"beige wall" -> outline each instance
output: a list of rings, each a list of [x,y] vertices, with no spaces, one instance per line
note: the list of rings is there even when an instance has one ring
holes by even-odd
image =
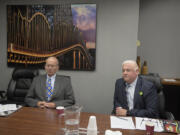
[[[138,49],[137,52],[141,57],[143,61],[143,59],[147,60],[149,72],[158,73],[163,77],[171,77],[180,78],[180,52],[179,54],[180,48],[180,1],[178,0],[141,0],[140,8],[139,25],[139,32],[138,37],[141,41],[141,45]]]

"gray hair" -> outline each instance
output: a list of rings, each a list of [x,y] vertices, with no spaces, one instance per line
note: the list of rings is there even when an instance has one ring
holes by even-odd
[[[124,64],[131,64],[135,65],[135,71],[139,69],[138,65],[137,65],[136,61],[132,60],[125,60],[122,64],[122,68]]]

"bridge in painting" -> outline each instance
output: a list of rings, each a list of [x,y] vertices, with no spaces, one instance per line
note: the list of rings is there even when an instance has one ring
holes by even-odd
[[[21,13],[22,7],[8,6],[8,35],[8,64],[11,65],[18,64],[26,66],[26,67],[34,65],[40,65],[44,64],[47,57],[51,56],[55,56],[59,59],[60,65],[60,69],[64,67],[64,68],[68,67],[68,69],[79,70],[93,70],[94,66],[92,62],[92,57],[89,51],[86,47],[86,43],[83,39],[82,34],[77,27],[73,25],[72,20],[72,13],[67,11],[71,10],[70,9],[70,5],[66,4],[67,5],[60,5],[55,7],[53,11],[53,18],[50,23],[46,15],[45,17],[45,13],[39,12],[34,12],[34,9],[29,9],[31,8],[26,7],[25,11],[26,15]],[[58,15],[62,9],[66,10],[66,15]]]

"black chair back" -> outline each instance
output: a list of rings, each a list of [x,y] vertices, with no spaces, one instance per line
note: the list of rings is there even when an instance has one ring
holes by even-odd
[[[10,82],[8,86],[7,93],[7,102],[9,103],[24,104],[24,99],[31,85],[33,78],[39,74],[38,70],[36,69],[29,69],[21,68],[18,68],[14,69],[14,70],[12,74],[12,80],[11,78]]]
[[[159,114],[161,119],[165,119],[174,120],[174,117],[172,113],[170,112],[166,112],[165,109],[165,99],[163,91],[163,87],[162,85],[160,76],[157,74],[150,73],[152,74],[142,75],[141,76],[141,77],[153,83],[155,86],[157,90],[159,101],[159,108],[158,106],[159,110]]]

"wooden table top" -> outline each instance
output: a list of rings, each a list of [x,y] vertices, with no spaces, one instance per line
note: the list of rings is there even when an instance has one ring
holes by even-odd
[[[59,129],[64,128],[64,117],[62,117],[58,116],[56,110],[54,109],[43,109],[27,107],[24,107],[7,117],[0,117],[0,135],[62,135],[64,134],[62,130]],[[110,120],[110,115],[101,114],[93,113],[82,112],[81,115],[80,127],[85,128],[87,128],[89,117],[89,116],[93,115],[96,116],[98,130],[101,132],[97,135],[104,135],[105,131],[105,130],[110,129]],[[117,130],[121,131],[124,135],[145,135],[145,131],[139,130],[131,130],[115,129],[111,129],[112,130]],[[176,135],[172,133],[159,133],[155,132],[154,135]]]
[[[161,78],[161,81],[163,85],[171,85],[180,86],[180,78]]]

